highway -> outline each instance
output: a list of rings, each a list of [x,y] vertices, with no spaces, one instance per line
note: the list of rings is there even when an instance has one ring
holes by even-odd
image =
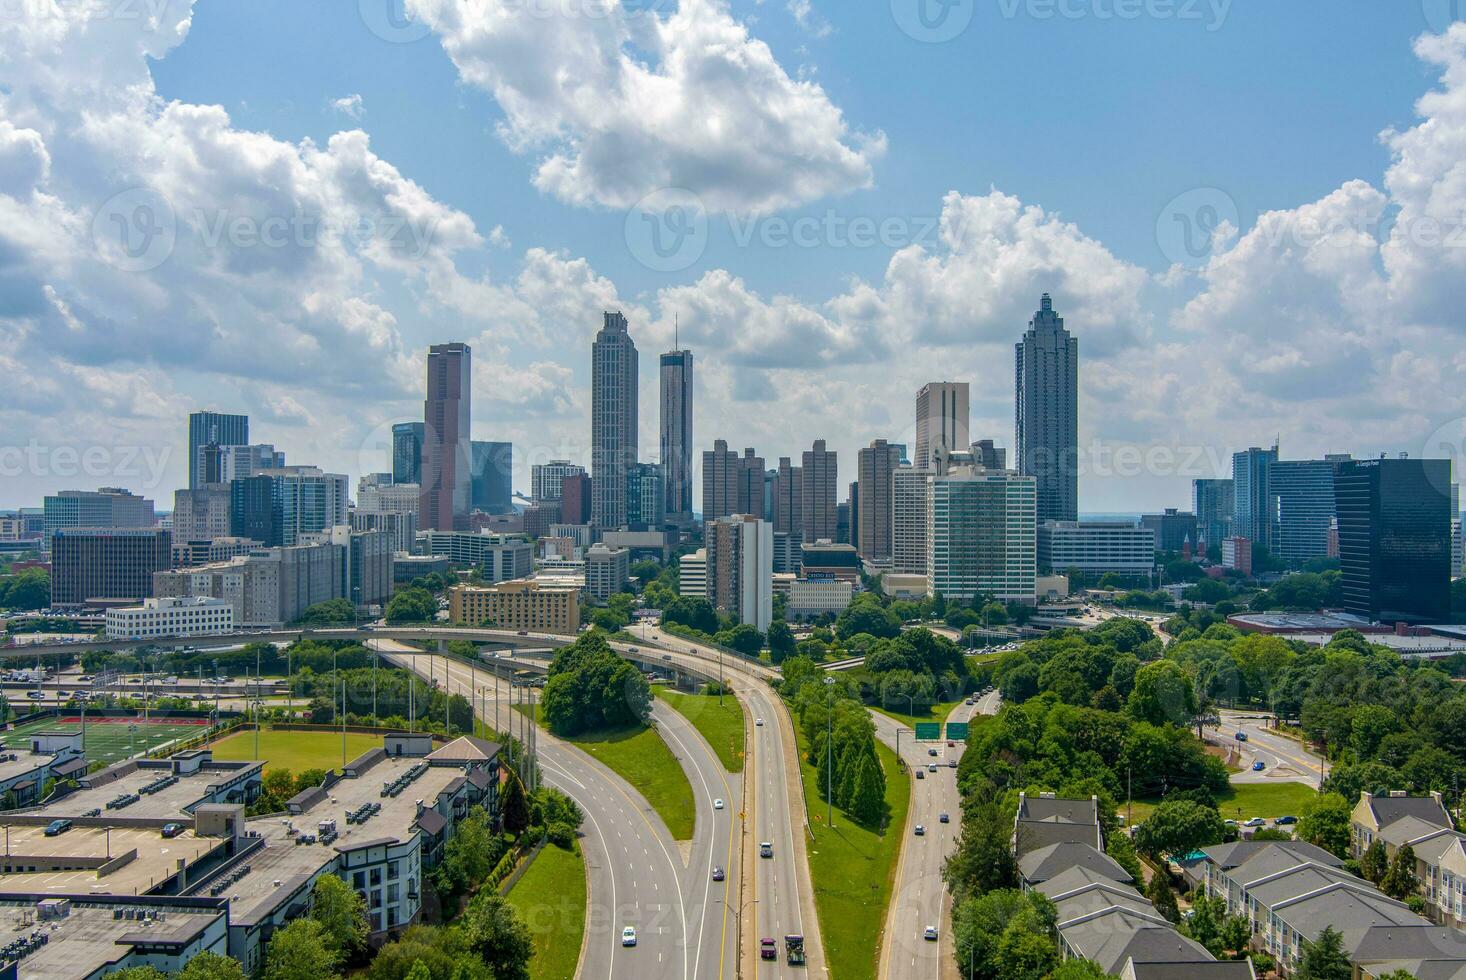
[[[755,725],[745,766],[751,784],[749,848],[752,871],[742,901],[744,964],[758,964],[753,975],[760,978],[809,976],[822,978],[825,973],[806,850],[805,817],[795,734],[789,711],[765,682],[779,675],[773,668],[724,655],[723,674],[736,686]],[[650,626],[642,629],[647,643],[657,643],[678,661],[690,658],[706,669],[719,658],[717,651]],[[807,959],[805,967],[789,967],[783,958],[783,937],[791,933],[805,936]],[[770,937],[778,942],[780,958],[774,961],[757,960],[759,940]],[[756,856],[761,842],[773,844],[773,857],[767,859]]]
[[[1280,782],[1296,782],[1319,786],[1326,774],[1326,764],[1323,758],[1298,742],[1277,733],[1267,725],[1268,717],[1262,713],[1221,710],[1219,726],[1205,728],[1206,740],[1233,749],[1240,749],[1239,763],[1243,770],[1232,777],[1233,783]],[[1266,768],[1261,772],[1253,772],[1251,767],[1255,761],[1262,761]],[[1240,731],[1247,735],[1247,742],[1238,742],[1235,736]]]

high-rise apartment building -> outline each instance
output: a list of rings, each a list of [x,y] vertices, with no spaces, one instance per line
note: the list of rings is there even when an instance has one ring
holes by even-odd
[[[591,522],[601,529],[620,529],[627,525],[626,468],[638,461],[639,445],[638,387],[639,369],[638,352],[629,334],[628,322],[621,312],[605,312],[603,329],[597,334],[592,347],[592,453]]]
[[[814,441],[812,449],[803,453],[801,472],[801,527],[804,543],[811,543],[821,540],[837,540],[839,524],[837,493],[838,479],[838,461],[836,452],[827,449],[825,440]]]
[[[683,526],[691,523],[693,507],[693,480],[692,463],[694,390],[693,385],[694,356],[690,350],[678,350],[662,354],[660,360],[660,447],[664,489],[663,511],[668,521]]]
[[[501,514],[513,511],[513,449],[511,443],[473,440],[471,444],[471,506],[473,510],[488,514]]]
[[[1046,522],[1037,528],[1038,566],[1046,574],[1062,575],[1077,571],[1098,577],[1110,573],[1133,579],[1148,579],[1154,571],[1157,545],[1157,531],[1153,528],[1122,521],[1078,521],[1074,522]]]
[[[1221,541],[1231,536],[1235,502],[1234,485],[1231,479],[1197,479],[1193,481],[1193,510],[1197,519],[1199,536],[1208,548],[1220,546]]]
[[[793,466],[789,457],[780,457],[772,490],[772,500],[771,517],[775,534],[786,534],[791,536],[796,543],[802,543],[802,471],[799,467]]]
[[[162,528],[61,528],[52,537],[52,604],[56,606],[83,606],[92,600],[141,600],[152,595],[153,573],[171,568],[171,534]]]
[[[425,432],[425,422],[403,422],[392,425],[392,475],[394,483],[420,485],[421,481],[422,451]]]
[[[928,512],[930,504],[930,480],[936,474],[931,470],[902,465],[892,473],[892,571],[901,574],[928,575]]]
[[[300,535],[319,532],[334,527],[348,525],[349,483],[346,475],[325,473],[318,468],[309,466],[290,466],[261,472],[256,479],[270,480],[273,517],[276,521],[278,544],[288,547],[295,544]]]
[[[1335,520],[1335,499],[1334,478],[1336,467],[1348,457],[1331,457],[1323,460],[1274,460],[1269,470],[1268,485],[1268,510],[1272,526],[1270,537],[1274,556],[1291,567],[1298,567],[1311,560],[1329,557],[1330,532]]]
[[[1050,295],[1045,293],[1022,341],[1015,345],[1015,417],[1018,473],[1035,478],[1039,521],[1074,521],[1078,516],[1078,419],[1079,357],[1078,340],[1065,329],[1064,320],[1055,313]]]
[[[245,479],[265,469],[277,469],[287,465],[284,453],[276,450],[272,444],[251,444],[219,447],[217,471],[218,483],[227,484],[238,479]]]
[[[664,468],[661,464],[637,463],[627,468],[627,524],[631,530],[659,530],[665,522]]]
[[[531,471],[531,498],[534,503],[542,503],[561,500],[564,480],[571,475],[585,475],[586,471],[583,467],[566,460],[554,460],[548,463],[533,465]]]
[[[137,495],[125,489],[104,487],[96,491],[66,490],[43,498],[43,508],[45,532],[48,536],[64,528],[116,528],[151,527],[157,524],[152,500]]]
[[[998,601],[1036,603],[1036,517],[1037,479],[1008,472],[961,470],[932,478],[928,536],[929,587],[932,593],[967,602],[977,595],[991,596]]]
[[[467,344],[456,342],[429,347],[421,463],[419,525],[425,529],[451,530],[466,527],[471,505],[471,349]]]
[[[230,536],[259,542],[266,546],[279,546],[282,542],[282,520],[274,491],[274,481],[268,476],[254,476],[245,479],[232,481],[229,485],[231,500]]]
[[[918,391],[916,402],[916,448],[913,463],[916,468],[940,468],[936,462],[950,452],[967,449],[969,442],[969,384],[965,382],[930,382]]]
[[[883,439],[877,439],[867,448],[859,450],[857,459],[858,477],[852,500],[856,533],[855,543],[861,556],[868,561],[883,562],[892,558],[893,540],[893,476],[900,464],[900,451]]]
[[[189,487],[196,488],[207,483],[205,448],[211,446],[230,446],[245,445],[249,443],[249,421],[247,416],[201,411],[189,414],[188,427],[188,447]]]
[[[704,523],[734,514],[742,514],[762,518],[764,514],[764,459],[756,455],[754,448],[746,448],[742,456],[730,450],[726,440],[715,440],[714,450],[703,452],[703,469],[702,518]]]
[[[231,488],[226,484],[211,484],[192,489],[182,489],[175,491],[172,519],[172,532],[174,540],[180,542],[198,542],[229,537],[231,533]]]
[[[1451,615],[1450,595],[1451,565],[1450,460],[1379,459],[1341,461],[1335,476],[1335,486],[1344,609],[1374,622],[1445,623]]]
[[[565,476],[562,483],[562,494],[557,512],[557,521],[569,524],[591,524],[593,479],[587,474],[582,472]],[[545,507],[554,502],[546,502]]]
[[[1234,536],[1244,537],[1257,544],[1271,547],[1272,517],[1270,499],[1270,487],[1271,471],[1279,456],[1278,447],[1265,450],[1255,447],[1233,454],[1233,479],[1234,499],[1232,529]]]
[[[772,620],[773,543],[772,526],[767,522],[748,515],[735,515],[705,524],[707,595],[712,604],[722,612],[763,632],[767,631]]]

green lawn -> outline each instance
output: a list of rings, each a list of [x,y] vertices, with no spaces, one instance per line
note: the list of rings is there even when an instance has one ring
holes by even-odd
[[[579,851],[567,852],[553,846],[545,846],[508,894],[507,899],[527,926],[533,938],[534,955],[528,967],[531,980],[569,980],[576,975],[586,919],[586,876],[583,859]]]
[[[691,786],[681,765],[656,730],[645,725],[615,730],[584,734],[564,740],[581,749],[622,777],[638,791],[661,817],[675,840],[690,840],[694,837],[695,808]],[[528,714],[528,707],[516,705],[515,709]],[[535,714],[539,714],[541,705],[535,704]]]
[[[745,719],[741,703],[733,695],[726,695],[720,706],[717,696],[684,694],[659,686],[654,689],[656,695],[681,714],[703,735],[729,773],[743,772],[744,764],[744,745]]]
[[[934,705],[925,713],[910,714],[906,712],[878,706],[874,706],[873,709],[909,727],[918,722],[944,722],[952,709],[963,703],[963,699]]]
[[[246,731],[235,733],[211,745],[215,758],[228,761],[261,759],[267,763],[267,768],[278,767],[297,773],[307,769],[339,769],[342,765],[342,742],[340,733],[289,731],[267,729],[259,732],[259,748],[256,754],[254,731]],[[349,761],[383,744],[382,737],[356,733],[347,733],[345,759]]]
[[[1218,797],[1219,810],[1224,819],[1246,820],[1255,817],[1274,818],[1286,815],[1299,816],[1305,804],[1317,796],[1317,790],[1306,784],[1288,782],[1235,784]],[[1143,822],[1154,809],[1158,801],[1154,799],[1134,802],[1134,823]],[[1118,806],[1121,813],[1125,813],[1125,805],[1122,800]]]
[[[895,754],[881,742],[875,743],[886,777],[886,798],[890,811],[890,823],[883,835],[863,828],[837,812],[833,831],[825,824],[826,808],[819,795],[820,774],[805,759],[809,746],[800,735],[801,768],[814,840],[807,847],[823,944],[830,975],[845,980],[862,980],[875,977],[877,966],[875,937],[880,936],[891,894],[910,795],[910,778],[899,770]]]

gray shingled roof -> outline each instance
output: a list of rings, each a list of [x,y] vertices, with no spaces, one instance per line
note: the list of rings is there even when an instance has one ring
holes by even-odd
[[[1343,931],[1343,949],[1356,961],[1365,962],[1406,958],[1454,960],[1466,966],[1466,938],[1454,929],[1426,924],[1423,920],[1417,920],[1418,924],[1407,926],[1385,926]]]
[[[1016,852],[1020,855],[1055,844],[1072,842],[1082,844],[1092,849],[1099,849],[1102,844],[1099,826],[1045,821],[1018,821],[1015,828],[1016,838]]]
[[[1051,821],[1097,825],[1099,821],[1096,802],[1092,799],[1071,799],[1026,795],[1022,801],[1018,814],[1019,820]]]
[[[1396,902],[1379,893],[1341,884],[1315,894],[1273,908],[1273,912],[1297,933],[1309,940],[1315,940],[1329,925],[1341,932],[1377,926],[1417,926],[1422,920],[1401,903]]]
[[[1405,797],[1375,796],[1370,799],[1369,805],[1378,826],[1384,828],[1406,816],[1414,816],[1430,822],[1436,826],[1451,828],[1451,822],[1441,803],[1432,797]]]
[[[1176,963],[1214,960],[1200,944],[1182,936],[1168,923],[1157,916],[1153,918],[1128,911],[1116,910],[1061,929],[1061,934],[1066,944],[1084,957],[1097,963],[1106,973],[1117,974],[1127,961]]]
[[[1379,977],[1401,969],[1417,980],[1466,980],[1466,962],[1451,960],[1393,960],[1368,965],[1368,976]]]
[[[1134,963],[1132,967],[1135,980],[1254,980],[1255,975],[1248,960],[1235,961],[1154,962]]]
[[[1074,842],[1061,842],[1031,851],[1023,855],[1018,862],[1023,879],[1031,885],[1049,880],[1074,867],[1083,867],[1108,876],[1117,882],[1129,883],[1132,879],[1125,869],[1107,855],[1086,844]]]
[[[1268,854],[1287,854],[1288,859],[1284,866],[1308,862],[1333,867],[1342,867],[1344,862],[1329,852],[1314,845],[1300,842],[1239,841],[1233,843],[1210,846],[1202,849],[1209,859],[1224,871],[1240,867],[1259,855]]]

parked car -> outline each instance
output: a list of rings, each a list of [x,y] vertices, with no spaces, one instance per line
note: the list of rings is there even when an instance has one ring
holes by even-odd
[[[51,821],[46,827],[44,831],[44,836],[49,837],[53,837],[58,836],[68,831],[72,826],[72,820],[62,818]]]
[[[167,823],[162,827],[161,832],[162,838],[169,839],[175,838],[181,834],[185,828],[183,824],[179,823]]]
[[[1266,823],[1266,819],[1259,817],[1255,817],[1246,821],[1243,825],[1250,828],[1255,828],[1264,826]]]
[[[1274,821],[1276,825],[1282,826],[1293,825],[1298,822],[1298,817],[1287,815],[1279,817]]]

